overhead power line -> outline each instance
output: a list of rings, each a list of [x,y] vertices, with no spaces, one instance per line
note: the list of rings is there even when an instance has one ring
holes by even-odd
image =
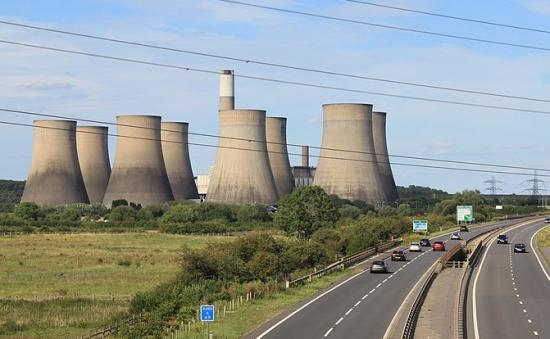
[[[513,172],[465,168],[442,166],[404,163],[398,163],[392,162],[391,165],[435,169],[469,172],[491,173],[522,176],[530,176],[530,173],[520,172]],[[267,153],[267,150],[261,150],[236,147],[215,145],[200,143],[173,141],[167,141],[167,142],[184,144],[203,147],[220,148]],[[161,139],[122,135],[111,133],[103,133],[88,131],[75,131],[78,133],[84,133],[105,135],[114,137],[118,137],[154,141],[166,141]],[[0,120],[0,124],[6,125],[28,127],[47,129],[70,131],[70,129],[44,126],[35,126],[31,124],[11,122],[8,121]],[[373,160],[354,159],[350,158],[336,157],[316,155],[311,155],[312,157],[346,161],[351,161],[369,163],[382,163],[381,161]],[[302,156],[302,154],[289,152],[272,152],[279,154],[286,154],[294,156]],[[550,177],[550,175],[539,175],[539,177]]]
[[[240,74],[233,75],[238,78],[248,79],[281,84],[321,89],[379,96],[419,101],[479,108],[497,110],[550,115],[550,111],[529,109],[515,107],[480,104],[469,102],[457,101],[416,96],[402,95],[384,92],[372,91],[334,86],[279,79]],[[136,59],[106,55],[52,47],[4,40],[0,40],[0,43],[65,53],[125,62],[187,71],[220,75],[219,71],[168,64]]]
[[[524,170],[533,170],[537,171],[550,172],[550,169],[537,168],[478,162],[442,159],[404,155],[376,153],[377,152],[366,152],[353,150],[313,146],[308,146],[314,149],[348,153],[357,154],[380,155],[411,160],[417,160],[434,162],[451,163],[464,165],[477,166],[493,167]],[[1,108],[0,111],[17,114],[71,120],[75,120],[84,122],[114,126],[130,127],[134,128],[150,130],[158,130],[168,132],[175,132],[182,133],[179,131],[161,128],[159,129],[129,124],[123,124],[99,120],[82,118],[64,115],[51,114]],[[226,139],[250,142],[259,142],[264,143],[265,141],[261,140],[235,137],[229,137],[206,133],[188,132],[185,134],[196,136],[220,139]],[[265,143],[283,145],[289,147],[301,147],[303,144],[271,142]]]
[[[440,13],[424,11],[401,7],[386,5],[383,4],[365,1],[351,0],[344,0],[348,2],[371,6],[406,12],[421,14],[431,16],[444,18],[456,20],[461,21],[500,27],[540,33],[550,34],[550,30],[516,25],[512,24],[501,23],[492,21],[477,19],[463,17]]]
[[[416,33],[453,39],[483,43],[508,47],[536,50],[548,52],[550,48],[541,46],[530,45],[493,40],[471,37],[467,36],[450,34],[423,30],[406,27],[375,23],[351,19],[313,13],[268,6],[239,1],[229,0],[215,0],[221,2],[234,4],[244,6],[259,8],[268,10],[300,15],[330,20],[335,21],[344,22],[366,26]]]
[[[146,48],[161,50],[205,57],[259,65],[307,72],[365,80],[417,87],[479,95],[540,102],[550,103],[550,99],[537,98],[500,93],[474,90],[430,84],[412,82],[346,73],[284,64],[236,57],[190,50],[144,43],[91,34],[50,28],[7,21],[0,20],[0,24],[10,25],[30,29],[49,32],[66,35],[86,38],[128,45]]]

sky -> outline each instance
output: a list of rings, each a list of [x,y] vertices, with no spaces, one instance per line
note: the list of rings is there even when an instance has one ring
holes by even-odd
[[[508,47],[387,29],[246,7],[213,0],[64,0],[3,0],[0,20],[30,24],[194,51],[387,79],[550,100],[550,51]],[[322,133],[322,104],[342,102],[371,103],[376,110],[388,112],[387,131],[390,154],[530,167],[550,170],[549,115],[497,109],[485,109],[357,93],[294,86],[236,78],[236,104],[238,108],[265,109],[270,116],[287,116],[287,139],[289,143],[320,146]],[[217,134],[218,75],[91,58],[0,43],[0,108],[22,110],[115,122],[116,115],[127,114],[161,115],[166,121],[188,121],[191,132]],[[402,95],[544,111],[550,111],[550,103],[483,96],[296,71],[66,36],[0,24],[0,40],[13,41],[210,70],[233,69],[239,74]],[[550,48],[550,34],[496,27],[362,5],[339,0],[261,0],[242,0],[264,5],[395,26]],[[468,0],[454,1],[432,0],[375,0],[384,4],[529,27],[550,30],[550,0]],[[472,188],[484,191],[492,174],[394,165],[393,170],[397,185],[423,185],[454,192]],[[0,125],[0,179],[26,179],[32,155],[32,128]],[[215,149],[190,145],[191,160],[195,174],[206,173],[215,160]],[[531,176],[495,174],[504,193],[523,193]],[[0,112],[0,120],[32,124],[33,117]],[[217,139],[191,136],[189,142],[217,144]],[[391,157],[393,162],[418,164],[422,162]],[[115,155],[116,141],[110,140],[111,161]],[[290,156],[291,163],[299,165],[300,157]],[[299,149],[290,147],[288,152],[299,153]],[[530,170],[514,170],[532,175]]]

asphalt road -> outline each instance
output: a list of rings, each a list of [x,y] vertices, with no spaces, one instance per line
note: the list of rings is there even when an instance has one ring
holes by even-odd
[[[298,338],[382,338],[386,330],[406,296],[420,278],[437,259],[441,256],[444,252],[434,252],[429,248],[423,248],[423,253],[407,253],[407,262],[391,262],[388,258],[387,262],[390,270],[389,274],[373,274],[368,271],[370,260],[362,265],[365,270],[345,282],[330,288],[282,313],[244,338],[283,338],[287,339]],[[472,229],[471,231],[462,233],[463,239],[468,239],[490,228],[517,223],[517,221],[505,221]],[[447,241],[446,248],[450,249],[457,241],[448,240],[449,234],[433,239]]]
[[[546,225],[541,222],[508,231],[509,245],[492,243],[487,249],[485,255],[474,273],[474,282],[477,276],[477,284],[470,285],[474,291],[468,295],[476,299],[476,312],[473,311],[473,302],[469,301],[470,312],[468,312],[473,326],[467,326],[471,338],[527,338],[531,337],[550,338],[550,280],[543,271],[531,246],[531,239],[534,233]],[[527,253],[513,253],[513,243],[523,243],[527,245]]]

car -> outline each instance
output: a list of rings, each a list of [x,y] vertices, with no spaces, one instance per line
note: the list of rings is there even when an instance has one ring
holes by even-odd
[[[503,234],[499,234],[501,235],[498,235],[497,240],[497,244],[508,244],[508,239],[507,235]]]
[[[460,240],[462,239],[460,233],[452,233],[450,237],[451,240]]]
[[[389,271],[385,262],[381,260],[376,260],[374,261],[373,261],[370,268],[370,272],[373,273],[386,273]]]
[[[406,258],[404,252],[401,250],[395,250],[391,255],[391,260],[394,261],[406,261]]]
[[[546,223],[550,223],[550,216],[545,216],[544,221]]]
[[[467,226],[465,225],[461,225],[460,227],[460,231],[463,232],[469,232],[469,230]]]
[[[435,241],[432,246],[432,250],[435,251],[445,251],[445,244],[441,241]]]
[[[419,244],[422,246],[428,247],[431,246],[430,240],[426,238],[424,238],[420,240]]]
[[[522,243],[518,243],[514,244],[514,253],[525,253],[527,252],[526,247],[526,245]]]
[[[422,252],[422,250],[421,246],[418,242],[414,242],[410,244],[409,249],[410,252]]]

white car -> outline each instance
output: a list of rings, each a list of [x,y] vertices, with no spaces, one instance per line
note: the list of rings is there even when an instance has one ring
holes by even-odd
[[[451,233],[450,239],[453,240],[460,240],[462,239],[460,233],[453,233],[452,235]]]
[[[409,249],[410,252],[421,252],[422,250],[420,244],[418,242],[414,242],[410,244]]]

